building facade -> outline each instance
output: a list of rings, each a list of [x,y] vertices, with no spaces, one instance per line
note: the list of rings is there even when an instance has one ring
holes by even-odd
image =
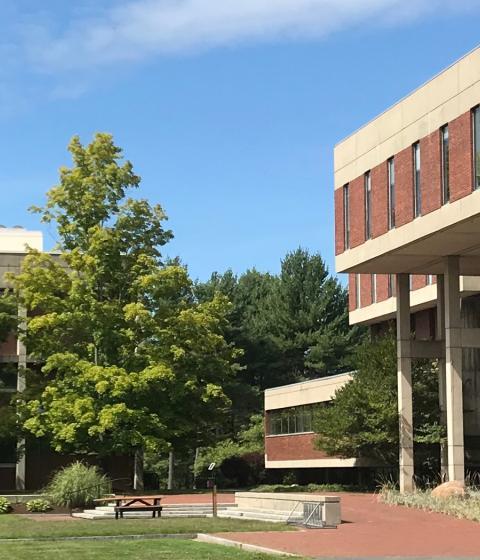
[[[364,471],[372,466],[368,462],[352,458],[332,457],[314,447],[315,434],[313,428],[313,418],[316,408],[320,406],[328,406],[336,391],[350,381],[351,373],[337,375],[274,388],[266,390],[264,395],[265,417],[265,467],[268,469],[296,471],[298,482],[335,482],[350,483],[364,480]]]
[[[34,438],[18,441],[15,435],[0,437],[0,492],[31,491],[44,487],[51,477],[54,471],[78,458],[59,454],[52,451],[47,442]],[[21,341],[12,333],[6,340],[0,343],[0,419],[2,407],[12,406],[11,400],[16,393],[25,389],[25,368],[40,369],[42,365],[33,361]],[[8,228],[0,226],[0,291],[8,288],[4,277],[6,272],[15,273],[19,272],[28,247],[41,251],[43,250],[43,240],[42,233],[38,231],[28,231],[20,227]],[[83,457],[82,460],[101,466],[104,471],[117,481],[116,485],[128,487],[131,476],[133,461],[128,457],[107,457],[101,460],[94,457]]]
[[[350,322],[374,325],[373,329],[381,329],[385,321],[394,319],[397,335],[400,436],[400,483],[403,490],[411,490],[414,480],[411,364],[414,359],[431,358],[439,361],[440,404],[448,435],[448,442],[442,459],[449,479],[464,480],[466,466],[479,466],[478,443],[480,432],[480,300],[480,236],[480,49],[476,49],[451,66],[337,145],[334,156],[335,182],[335,247],[337,272],[349,274]]]

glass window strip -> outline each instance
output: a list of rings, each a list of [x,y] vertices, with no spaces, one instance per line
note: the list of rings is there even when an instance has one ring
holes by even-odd
[[[389,229],[393,229],[395,226],[395,170],[394,159],[393,157],[388,160],[387,164],[388,170],[388,225]]]
[[[313,404],[268,411],[267,435],[285,435],[303,433],[308,433],[313,431],[313,419],[315,407],[319,404]]]
[[[349,186],[348,184],[343,187],[343,197],[344,217],[343,215],[344,221],[344,245],[345,249],[350,249],[350,233],[349,198]]]
[[[371,184],[371,174],[369,170],[364,177],[364,192],[365,204],[365,236],[366,240],[371,239],[371,213],[372,207]]]
[[[472,126],[473,148],[473,189],[476,190],[480,188],[480,106],[476,106],[472,111]]]
[[[449,176],[449,134],[448,125],[446,125],[441,128],[441,172],[442,194],[442,203],[444,204],[448,203],[450,199]]]
[[[419,217],[421,214],[421,164],[420,143],[416,142],[413,146],[413,186],[414,217]]]

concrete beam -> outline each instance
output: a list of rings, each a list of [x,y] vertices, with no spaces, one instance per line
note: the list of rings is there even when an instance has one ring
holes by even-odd
[[[413,340],[411,343],[411,357],[415,359],[428,359],[430,358],[445,359],[445,344],[444,340],[424,341],[419,341]]]

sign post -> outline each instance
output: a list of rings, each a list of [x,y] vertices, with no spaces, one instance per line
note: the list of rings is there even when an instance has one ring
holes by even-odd
[[[214,462],[209,465],[208,470],[209,471],[211,472],[211,476],[210,480],[212,491],[212,512],[213,518],[217,518],[217,490],[215,476],[215,467],[216,463]]]

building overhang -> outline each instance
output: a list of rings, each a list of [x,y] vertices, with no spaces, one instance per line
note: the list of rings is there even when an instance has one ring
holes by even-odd
[[[444,257],[457,254],[460,258],[460,274],[466,276],[480,275],[480,189],[459,200],[447,204],[436,210],[364,243],[341,254],[336,256],[336,268],[338,273],[375,273],[444,274]]]

